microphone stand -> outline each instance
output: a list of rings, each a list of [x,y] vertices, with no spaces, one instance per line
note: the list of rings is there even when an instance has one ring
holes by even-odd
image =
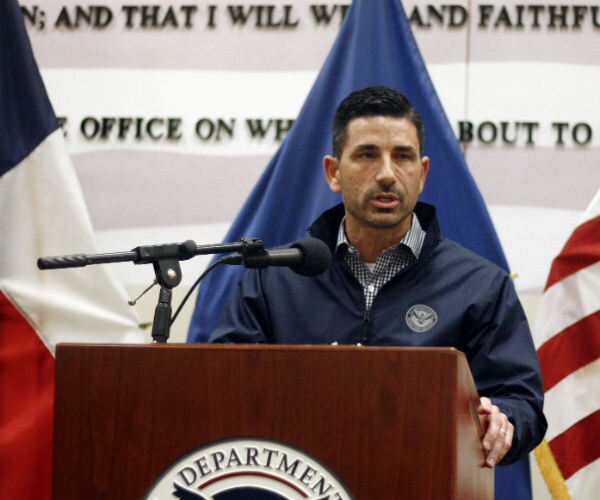
[[[152,328],[152,338],[154,343],[166,343],[170,335],[172,289],[181,283],[182,277],[180,261],[188,260],[197,255],[238,252],[242,255],[257,255],[265,252],[262,240],[255,238],[243,238],[237,242],[230,243],[203,245],[198,245],[192,240],[179,243],[139,246],[130,251],[99,254],[78,254],[39,258],[37,262],[39,270],[81,267],[96,264],[132,261],[135,265],[152,263],[157,281],[160,286],[159,298],[155,310]]]

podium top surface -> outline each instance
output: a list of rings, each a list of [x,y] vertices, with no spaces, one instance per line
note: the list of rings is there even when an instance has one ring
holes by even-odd
[[[118,343],[59,343],[56,348],[57,352],[72,349],[121,349],[125,350],[136,349],[142,350],[155,349],[195,349],[218,350],[246,350],[269,351],[293,351],[320,350],[325,352],[332,351],[351,351],[356,352],[360,351],[371,352],[375,351],[398,352],[446,353],[452,356],[465,356],[462,352],[453,347],[410,347],[388,346],[370,346],[339,344],[334,345],[326,344],[244,344],[172,343],[122,344]]]

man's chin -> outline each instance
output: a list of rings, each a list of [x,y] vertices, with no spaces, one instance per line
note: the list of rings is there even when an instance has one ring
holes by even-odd
[[[372,227],[385,229],[386,228],[393,228],[397,226],[403,222],[406,217],[399,216],[398,214],[393,214],[391,213],[387,214],[383,213],[379,213],[369,218],[369,223]]]

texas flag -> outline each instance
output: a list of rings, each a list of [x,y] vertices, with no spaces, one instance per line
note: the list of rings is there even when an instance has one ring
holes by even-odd
[[[20,8],[15,0],[1,0],[0,5],[0,388],[0,499],[39,499],[50,498],[54,373],[54,350],[57,342],[144,342],[135,312],[128,307],[124,289],[116,285],[105,265],[76,270],[39,271],[36,266],[37,257],[95,251],[92,227],[74,170],[65,148],[63,135],[50,104],[27,37]]]

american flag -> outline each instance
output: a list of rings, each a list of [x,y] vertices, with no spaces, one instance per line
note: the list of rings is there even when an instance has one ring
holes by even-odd
[[[594,199],[558,256],[554,259],[538,312],[534,337],[542,369],[545,397],[545,411],[549,424],[545,440],[535,452],[541,470],[554,499],[568,498],[583,500],[597,498],[600,490],[600,189]]]

